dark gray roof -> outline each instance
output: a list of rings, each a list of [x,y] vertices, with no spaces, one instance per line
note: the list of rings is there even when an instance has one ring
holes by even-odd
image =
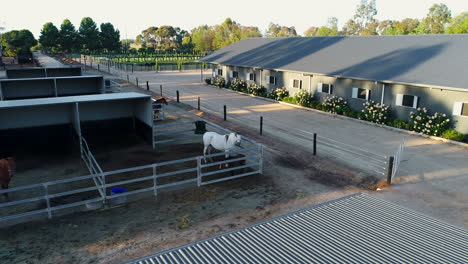
[[[468,263],[468,231],[451,225],[364,193],[359,193],[297,212],[283,216],[255,225],[237,230],[211,238],[166,251],[131,262],[140,264],[171,263],[334,263]]]
[[[200,59],[199,61],[229,65],[294,71],[377,81],[431,85],[436,86],[468,89],[468,33],[458,35],[419,35],[397,36],[364,36],[354,37],[346,36],[324,37],[270,38],[255,38],[245,39],[217,51]]]

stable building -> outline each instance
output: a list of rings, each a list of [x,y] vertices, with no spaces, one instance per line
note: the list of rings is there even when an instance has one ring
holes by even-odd
[[[270,91],[279,88],[286,88],[292,96],[303,89],[312,94],[315,99],[322,100],[327,97],[333,95],[345,98],[352,109],[359,110],[363,109],[363,103],[369,100],[390,106],[396,118],[409,119],[409,113],[419,107],[426,107],[429,111],[447,114],[454,123],[455,129],[462,133],[468,133],[468,80],[467,76],[468,48],[468,34],[454,35],[362,36],[305,37],[289,38],[249,38],[228,46],[200,59],[200,61],[214,64],[213,75],[225,78],[227,83],[236,78],[266,87]]]

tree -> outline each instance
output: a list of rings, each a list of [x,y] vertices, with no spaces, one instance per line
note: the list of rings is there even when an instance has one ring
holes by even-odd
[[[49,22],[49,23],[44,24],[40,34],[39,41],[42,47],[49,52],[58,47],[59,41],[59,36],[60,38],[59,32],[57,28],[53,23]]]
[[[99,36],[99,31],[96,24],[93,19],[89,17],[86,17],[81,20],[81,23],[79,29],[79,34],[80,40],[82,47],[82,49],[89,51],[96,51],[100,49]]]
[[[347,35],[377,35],[377,30],[379,25],[376,19],[374,18],[377,13],[376,4],[375,0],[370,0],[369,2],[366,0],[361,0],[360,4],[357,7],[356,12],[352,19],[349,19],[343,27],[342,34]]]
[[[158,48],[166,51],[178,49],[178,44],[176,40],[177,38],[177,34],[175,29],[171,26],[166,25],[159,28],[154,32],[156,39]]]
[[[322,27],[318,28],[314,35],[315,36],[337,36],[338,34],[338,28],[337,23],[338,25],[338,19],[335,17],[330,17],[329,19],[328,17],[327,25]]]
[[[195,50],[205,52],[214,50],[213,46],[214,34],[214,30],[210,27],[207,25],[203,25],[193,29],[192,32],[191,36],[193,45]]]
[[[19,55],[29,53],[31,48],[37,44],[37,40],[34,37],[32,33],[28,30],[22,29],[24,30],[14,30],[6,32],[1,35],[0,41],[2,48],[3,55],[10,56],[14,57]]]
[[[468,33],[468,12],[462,12],[462,13],[453,19],[448,27],[447,26],[446,33],[449,34],[464,34]]]
[[[319,28],[317,27],[311,26],[313,27],[308,28],[304,33],[304,35],[305,37],[309,37],[316,36],[317,32]]]
[[[266,36],[269,37],[296,37],[298,36],[294,26],[290,27],[285,26],[281,26],[278,24],[270,23],[268,28]]]
[[[431,6],[427,15],[421,22],[416,30],[418,34],[441,34],[445,32],[445,26],[450,22],[451,18],[451,12],[446,5],[441,3],[442,4],[435,4]]]
[[[67,52],[68,53],[78,48],[79,46],[78,40],[79,40],[77,31],[76,30],[74,26],[69,19],[65,19],[62,23],[60,27],[58,43],[61,48],[63,52]]]
[[[99,40],[101,48],[102,48],[108,51],[116,51],[120,49],[120,33],[118,29],[117,31],[111,23],[102,23],[100,26]]]

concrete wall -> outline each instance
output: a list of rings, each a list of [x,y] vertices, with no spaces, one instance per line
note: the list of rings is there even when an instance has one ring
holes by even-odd
[[[81,67],[66,67],[62,68],[26,68],[6,69],[6,77],[9,79],[32,78],[51,77],[78,76],[82,75]]]
[[[79,76],[71,78],[63,77],[52,78],[52,77],[40,79],[41,78],[8,80],[0,80],[0,100],[6,100],[26,99],[35,98],[41,98],[59,96],[65,96],[80,95],[105,93],[104,80],[102,76],[88,76],[84,77]]]
[[[257,76],[256,84],[262,85],[270,91],[279,88],[286,88],[292,97],[301,89],[292,87],[290,80],[302,80],[302,89],[314,95],[315,99],[321,101],[332,95],[345,98],[351,108],[359,111],[363,109],[366,100],[356,98],[352,98],[352,94],[353,88],[360,88],[370,90],[369,100],[376,102],[381,103],[383,94],[383,103],[390,106],[393,117],[408,120],[410,112],[416,110],[415,108],[396,105],[396,95],[400,94],[413,95],[418,96],[418,107],[425,107],[432,113],[437,112],[446,114],[453,122],[455,129],[462,133],[468,134],[468,116],[456,116],[452,115],[455,102],[468,102],[468,86],[466,91],[460,91],[422,87],[398,84],[385,84],[378,82],[345,78],[341,78],[319,75],[310,75],[305,73],[291,72],[285,72],[256,69],[245,67],[217,65],[223,69],[223,77],[229,82],[229,71],[238,71],[240,80],[247,80],[246,74],[250,72],[255,72]],[[332,94],[317,92],[318,83],[332,84]],[[266,76],[275,76],[277,79],[277,85],[267,83]]]

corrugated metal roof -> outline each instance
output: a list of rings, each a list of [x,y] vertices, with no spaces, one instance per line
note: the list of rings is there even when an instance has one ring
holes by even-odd
[[[0,101],[0,109],[4,108],[23,107],[46,105],[62,104],[80,102],[106,101],[115,100],[137,99],[142,98],[149,98],[152,96],[148,95],[134,92],[129,92],[125,93],[112,93],[106,94],[84,95],[77,96],[55,97],[33,99],[11,100],[4,101]]]
[[[364,193],[359,193],[290,214],[269,220],[265,222],[163,252],[130,262],[139,264],[172,263],[364,263],[468,263],[468,231],[424,215]]]
[[[301,72],[370,80],[429,85],[445,87],[468,89],[468,80],[466,76],[466,63],[468,59],[468,34],[460,34],[458,35],[421,35],[399,36],[354,36],[279,38],[255,38],[245,39],[217,51],[200,59],[200,61],[228,65]]]

